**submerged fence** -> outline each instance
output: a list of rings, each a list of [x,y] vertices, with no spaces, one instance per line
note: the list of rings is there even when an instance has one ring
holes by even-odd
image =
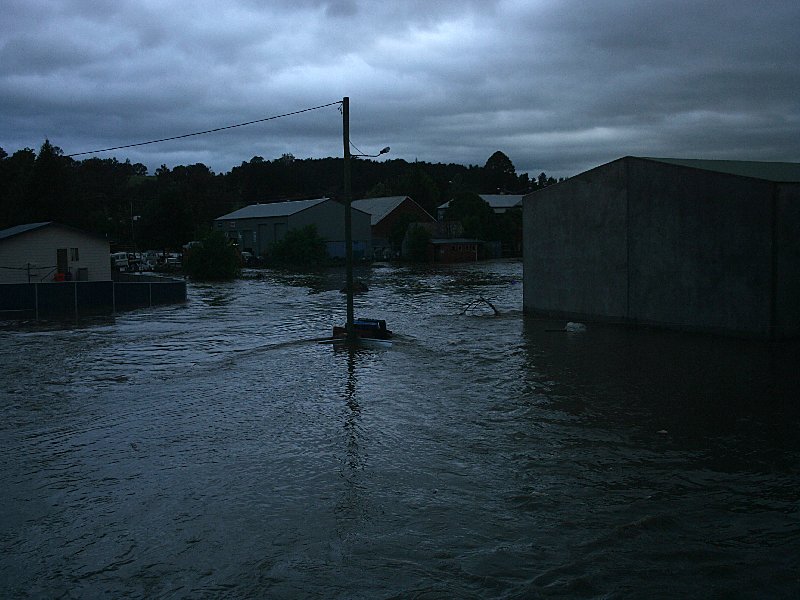
[[[0,318],[11,319],[36,319],[52,317],[78,317],[82,315],[113,314],[122,310],[186,302],[186,281],[170,279],[150,278],[144,281],[110,281],[88,282],[80,281],[49,283],[0,284]]]

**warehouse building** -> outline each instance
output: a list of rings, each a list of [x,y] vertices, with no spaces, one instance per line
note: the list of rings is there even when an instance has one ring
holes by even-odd
[[[733,161],[624,157],[525,196],[524,201],[524,307],[528,313],[573,319],[621,322],[770,339],[790,338],[800,336],[800,164]]]

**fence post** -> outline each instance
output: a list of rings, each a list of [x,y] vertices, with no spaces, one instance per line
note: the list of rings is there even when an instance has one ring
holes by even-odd
[[[38,288],[39,282],[35,283],[34,282],[35,300],[35,320],[39,320],[38,294]]]

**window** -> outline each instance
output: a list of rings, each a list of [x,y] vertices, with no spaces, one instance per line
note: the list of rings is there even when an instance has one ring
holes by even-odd
[[[77,248],[70,248],[69,251],[70,261],[75,262],[79,261],[79,249]]]

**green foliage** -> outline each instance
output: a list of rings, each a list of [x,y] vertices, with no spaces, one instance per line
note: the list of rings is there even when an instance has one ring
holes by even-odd
[[[222,233],[218,231],[211,231],[201,240],[199,245],[195,245],[188,251],[184,261],[184,270],[192,280],[213,281],[231,280],[238,276],[240,270],[241,260],[237,249],[231,245]]]
[[[141,249],[177,249],[196,237],[196,231],[209,228],[215,218],[251,203],[303,198],[334,197],[342,194],[343,158],[300,159],[287,152],[272,161],[256,156],[223,174],[216,174],[203,164],[169,167],[162,164],[151,176],[143,164],[93,157],[78,161],[64,155],[57,146],[46,140],[38,152],[28,148],[12,152],[7,146],[0,151],[0,228],[31,222],[54,220],[105,236],[113,243]],[[498,151],[489,158],[484,166],[435,163],[394,159],[377,161],[358,159],[352,162],[352,194],[354,198],[408,195],[433,215],[441,203],[463,192],[530,191],[557,182],[543,173],[530,179],[526,173],[515,179],[514,165],[506,155]],[[462,220],[468,232],[482,239],[498,239],[490,218],[478,211]],[[393,232],[392,240],[399,239],[408,223],[402,223],[403,231]]]
[[[289,230],[282,240],[274,243],[270,249],[268,258],[270,263],[276,266],[307,267],[317,266],[327,261],[328,257],[325,241],[319,235],[314,224],[302,228]]]
[[[400,248],[407,231],[410,224],[418,220],[415,215],[405,213],[398,216],[392,224],[389,236],[389,240],[393,249],[396,250]]]
[[[418,164],[414,164],[401,175],[390,180],[380,182],[367,191],[366,197],[370,198],[392,196],[409,196],[431,214],[435,214],[437,205],[441,204],[442,192],[437,184],[427,170]]]
[[[517,190],[519,182],[514,165],[507,155],[498,150],[488,159],[484,167],[484,184],[483,188],[486,193],[499,193]]]
[[[431,240],[431,235],[428,229],[418,224],[411,224],[408,229],[407,252],[407,258],[414,262],[423,262],[427,261],[428,255],[428,247]]]
[[[464,229],[464,237],[471,238],[489,241],[497,239],[497,227],[496,216],[491,206],[478,195],[470,192],[463,192],[458,194],[451,200],[446,213],[446,220],[460,221]]]

